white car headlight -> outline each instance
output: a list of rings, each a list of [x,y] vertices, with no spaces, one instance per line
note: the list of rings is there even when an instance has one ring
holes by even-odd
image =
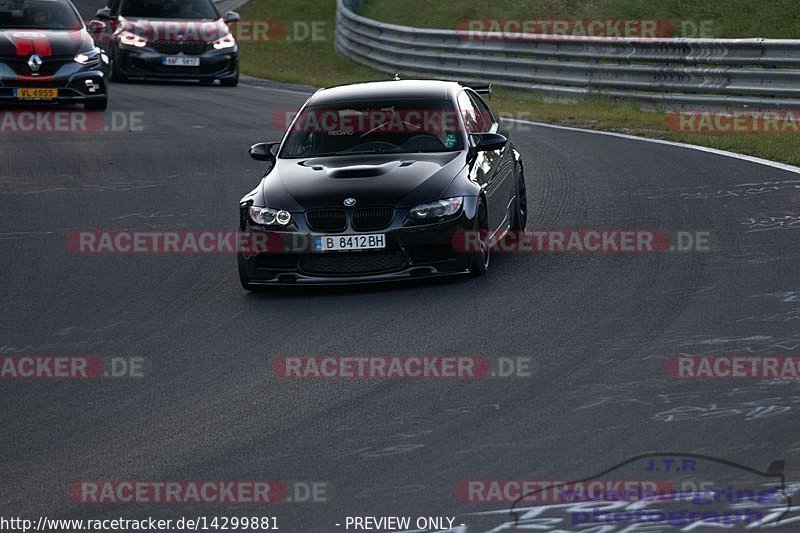
[[[230,48],[235,46],[236,42],[232,34],[227,34],[213,43],[213,48],[219,50]]]
[[[250,219],[256,224],[269,226],[274,225],[286,226],[291,222],[292,218],[290,213],[284,210],[275,210],[262,207],[250,206],[249,211]]]
[[[95,62],[100,60],[102,55],[102,51],[97,46],[95,48],[86,52],[77,54],[74,58],[74,61],[80,64],[86,64]]]
[[[410,212],[410,218],[417,220],[421,220],[441,218],[451,216],[457,214],[461,209],[463,202],[463,197],[456,197],[419,205],[413,208]]]
[[[119,36],[120,43],[123,45],[131,46],[139,48],[147,46],[147,40],[132,32],[125,30],[120,33]]]

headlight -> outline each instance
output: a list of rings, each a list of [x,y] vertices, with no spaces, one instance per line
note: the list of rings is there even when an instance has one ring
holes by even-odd
[[[456,197],[416,206],[410,212],[410,218],[418,220],[423,220],[441,218],[454,215],[460,211],[463,201],[463,197]]]
[[[230,48],[235,46],[236,44],[235,40],[231,33],[217,40],[213,44],[213,48],[219,50]]]
[[[86,64],[98,61],[101,59],[102,52],[101,52],[100,48],[96,47],[95,48],[86,52],[78,54],[74,57],[74,61],[80,64]]]
[[[145,47],[147,44],[147,40],[129,31],[125,30],[119,34],[120,43],[124,45],[137,47],[138,48]]]
[[[291,214],[284,210],[275,210],[261,207],[251,206],[249,209],[249,214],[252,221],[257,224],[262,225],[274,225],[287,226],[291,221]]]

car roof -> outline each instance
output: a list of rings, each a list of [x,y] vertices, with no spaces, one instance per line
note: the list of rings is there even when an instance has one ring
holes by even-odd
[[[456,82],[433,80],[397,80],[392,81],[366,82],[339,86],[320,90],[314,94],[307,104],[311,105],[328,104],[346,101],[358,101],[380,99],[426,99],[449,100],[453,94],[463,87]]]

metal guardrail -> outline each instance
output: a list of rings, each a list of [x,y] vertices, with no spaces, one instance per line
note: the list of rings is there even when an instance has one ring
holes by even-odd
[[[637,100],[643,103],[724,107],[800,108],[800,40],[739,39],[733,40],[706,39],[578,38],[538,35],[522,35],[508,40],[498,33],[466,34],[454,30],[422,29],[383,23],[356,14],[364,0],[337,0],[336,47],[340,52],[354,60],[380,71],[408,76],[431,77],[474,83],[492,82],[496,85],[539,92],[549,96],[573,99],[593,95]]]

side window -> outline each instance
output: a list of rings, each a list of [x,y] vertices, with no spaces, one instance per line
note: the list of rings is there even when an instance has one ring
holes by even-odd
[[[478,114],[469,95],[464,91],[460,91],[458,98],[458,104],[468,133],[480,133],[481,131],[478,119]]]
[[[479,132],[489,132],[492,128],[495,122],[495,120],[491,112],[485,102],[475,93],[469,92],[469,96],[473,104],[473,106],[476,111],[476,117],[478,124]]]

